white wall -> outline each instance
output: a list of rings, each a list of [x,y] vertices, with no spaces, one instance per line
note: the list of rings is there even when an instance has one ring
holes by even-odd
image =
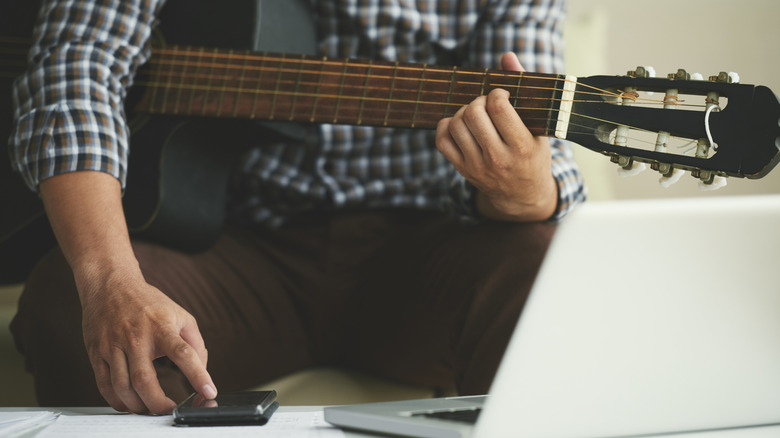
[[[780,93],[780,0],[570,0],[567,27],[567,73],[580,76],[610,74],[622,75],[640,64],[655,67],[658,77],[682,68],[708,76],[723,71],[739,72],[742,83],[769,86],[776,94]],[[686,174],[674,187],[666,189],[658,185],[658,174],[649,170],[635,177],[625,178],[617,176],[615,168],[606,157],[578,147],[577,156],[585,165],[585,178],[594,189],[594,199],[615,198],[647,198],[689,196],[714,196],[767,193],[780,193],[780,166],[764,178],[757,180],[730,178],[726,187],[714,192],[701,192],[695,179]]]

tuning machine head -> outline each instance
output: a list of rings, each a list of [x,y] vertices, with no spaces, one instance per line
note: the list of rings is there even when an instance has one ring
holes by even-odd
[[[740,78],[736,72],[727,72],[723,71],[715,75],[708,77],[709,81],[725,83],[738,83]],[[667,75],[667,78],[671,80],[704,80],[704,76],[699,73],[690,73],[683,69],[678,69],[677,73],[671,73]]]
[[[654,78],[656,73],[655,70],[652,66],[637,66],[635,70],[631,70],[627,72],[627,76],[634,78]]]
[[[685,69],[677,69],[679,70],[675,73],[671,73],[667,75],[667,78],[671,80],[691,80],[692,78],[692,74],[688,73]],[[694,75],[696,75],[695,72]]]
[[[713,82],[728,83],[739,83],[739,75],[735,72],[721,72],[717,75],[711,76],[710,75],[709,80]]]
[[[677,73],[671,73],[667,75],[667,78],[671,80],[677,80],[681,81],[686,80],[704,80],[704,76],[697,72],[691,73],[688,72],[684,69],[678,69]]]

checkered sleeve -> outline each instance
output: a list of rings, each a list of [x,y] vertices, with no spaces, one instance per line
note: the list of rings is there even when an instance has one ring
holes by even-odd
[[[469,67],[484,68],[493,68],[503,54],[510,51],[517,54],[522,65],[529,71],[560,74],[563,69],[563,41],[561,28],[565,13],[564,1],[553,0],[511,0],[498,2],[488,2],[488,6],[480,12],[480,19],[465,51],[469,55],[465,61]],[[557,183],[559,197],[556,212],[550,220],[555,222],[563,218],[572,208],[586,199],[586,188],[573,156],[569,143],[551,138],[552,173]],[[457,215],[466,219],[478,217],[475,203],[476,189],[457,173],[451,183],[452,208]]]
[[[149,56],[147,45],[156,12],[163,0],[49,0],[43,2],[34,34],[27,72],[16,80],[13,91],[15,123],[9,143],[12,164],[33,191],[41,181],[54,175],[81,170],[105,171],[125,183],[128,151],[128,134],[122,103],[134,72]]]

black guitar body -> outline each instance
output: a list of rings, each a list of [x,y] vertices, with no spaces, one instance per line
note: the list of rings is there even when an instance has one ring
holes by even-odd
[[[131,144],[126,191],[123,200],[128,226],[134,236],[185,251],[199,251],[208,248],[219,235],[224,221],[228,175],[245,142],[245,133],[268,128],[268,138],[295,131],[286,125],[277,129],[274,124],[232,120],[198,119],[169,116],[133,115],[133,103],[138,96],[131,90],[126,105],[130,118]],[[249,50],[270,50],[304,54],[315,53],[315,39],[308,3],[304,0],[169,0],[161,12],[159,30],[164,43]],[[8,154],[0,155],[0,202],[5,206],[0,218],[0,284],[10,284],[24,281],[35,262],[56,243],[38,197],[25,186],[20,176],[11,170]],[[15,24],[11,34],[29,38],[39,2],[27,0],[11,0],[0,13]],[[0,92],[0,138],[8,139],[12,124],[10,92],[12,81],[3,79]]]
[[[50,228],[39,199],[24,183],[20,175],[12,170],[8,150],[6,146],[12,129],[13,119],[11,94],[13,79],[4,75],[0,80],[0,142],[3,146],[0,156],[0,203],[3,207],[0,216],[0,284],[11,284],[23,281],[38,258],[55,244],[54,236]],[[40,4],[40,0],[6,0],[0,7],[0,27],[6,35],[29,40]]]

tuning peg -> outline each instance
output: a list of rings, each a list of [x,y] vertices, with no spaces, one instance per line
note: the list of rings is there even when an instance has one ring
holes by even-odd
[[[667,188],[679,181],[682,176],[686,172],[680,169],[673,169],[669,175],[664,175],[659,179],[659,183],[662,187]]]
[[[723,187],[727,185],[727,178],[720,176],[713,176],[712,182],[708,183],[701,181],[699,183],[699,189],[703,191],[713,191]]]
[[[628,71],[627,74],[629,77],[642,78],[651,78],[655,77],[655,69],[651,66],[639,66],[634,70]]]
[[[662,187],[667,188],[677,182],[685,172],[680,169],[675,169],[671,164],[667,163],[656,163],[651,164],[651,169],[657,171],[661,174],[661,178],[659,179],[659,183]]]
[[[667,78],[671,80],[704,80],[704,76],[696,72],[692,73],[688,73],[685,69],[678,69],[677,73],[671,73],[667,75]]]
[[[708,77],[711,82],[733,83],[739,83],[739,75],[734,72],[721,72],[717,75]]]
[[[631,166],[627,168],[625,167],[620,167],[616,170],[621,177],[627,177],[637,175],[642,172],[647,168],[646,164],[641,162],[633,162]]]
[[[624,177],[636,175],[646,169],[645,163],[639,162],[635,162],[631,157],[622,155],[612,155],[610,158],[611,162],[618,164],[619,168],[617,170],[619,175]]]
[[[671,73],[667,75],[667,78],[671,80],[687,80],[691,79],[691,76],[686,70],[682,69],[677,69],[679,70],[675,73]]]
[[[708,170],[703,170],[698,169],[691,171],[692,176],[700,179],[699,188],[703,191],[709,191],[716,190],[723,187],[727,184],[727,178],[717,175],[713,172]]]

